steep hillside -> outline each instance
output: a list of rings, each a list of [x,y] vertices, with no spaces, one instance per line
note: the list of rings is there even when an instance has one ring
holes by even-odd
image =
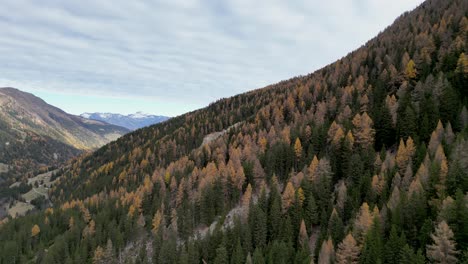
[[[128,132],[127,129],[102,122],[90,120],[68,114],[61,110],[48,104],[41,99],[31,94],[12,88],[0,88],[0,162],[11,168],[10,173],[20,174],[32,169],[36,169],[42,165],[57,165],[69,159],[84,150],[93,150]]]
[[[74,147],[78,149],[88,150],[97,148],[110,141],[114,140],[129,131],[124,128],[107,124],[107,123],[89,120],[81,117],[68,114],[57,108],[48,104],[41,99],[31,94],[12,88],[0,88],[1,102],[1,121],[10,125],[11,129],[20,133],[24,131],[32,131],[39,135],[46,135],[66,144]]]
[[[254,91],[218,101],[203,109],[170,119],[166,122],[130,133],[79,159],[61,172],[49,194],[56,207],[37,214],[17,219],[3,225],[0,234],[0,259],[5,263],[12,259],[34,260],[38,263],[116,262],[118,258],[133,263],[246,263],[310,263],[312,258],[320,263],[411,263],[468,261],[468,59],[466,55],[468,31],[468,2],[461,0],[428,0],[415,10],[399,17],[394,24],[356,51],[312,74],[298,77]]]
[[[103,121],[107,123],[116,125],[127,128],[131,130],[135,130],[144,127],[163,122],[169,119],[171,117],[162,116],[147,114],[140,112],[136,112],[138,113],[126,115],[111,113],[84,113],[79,116],[86,118],[94,120]]]

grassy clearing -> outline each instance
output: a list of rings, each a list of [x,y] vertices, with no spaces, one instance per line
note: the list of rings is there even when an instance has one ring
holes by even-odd
[[[8,214],[14,218],[18,215],[18,216],[22,216],[24,215],[30,210],[34,209],[34,206],[28,203],[21,202],[17,201],[13,207],[8,209]]]

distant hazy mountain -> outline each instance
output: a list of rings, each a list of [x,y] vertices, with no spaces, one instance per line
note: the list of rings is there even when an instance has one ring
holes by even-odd
[[[112,124],[120,126],[125,127],[131,130],[135,130],[140,128],[158,123],[168,120],[171,117],[147,114],[140,112],[136,112],[138,113],[126,115],[111,113],[84,113],[79,116],[89,119],[103,121]]]
[[[14,164],[23,170],[36,168],[41,165],[50,165],[69,159],[84,150],[93,150],[115,139],[128,132],[128,129],[100,121],[92,120],[69,114],[49,104],[32,94],[24,92],[14,88],[0,88],[0,161],[6,169],[9,165],[12,171],[18,171],[10,166]]]

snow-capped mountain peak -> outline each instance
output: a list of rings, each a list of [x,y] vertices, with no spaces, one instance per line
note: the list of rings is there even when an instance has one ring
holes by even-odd
[[[115,113],[84,113],[79,116],[84,118],[97,120],[106,122],[112,124],[122,126],[132,130],[136,130],[136,129],[154,124],[165,121],[170,117],[154,115],[146,113],[140,111],[133,114],[126,115]]]
[[[150,118],[155,115],[148,114],[140,111],[138,112],[137,112],[134,114],[127,115],[128,117],[135,118]]]
[[[80,115],[81,117],[89,119],[91,115],[90,113],[84,113]]]

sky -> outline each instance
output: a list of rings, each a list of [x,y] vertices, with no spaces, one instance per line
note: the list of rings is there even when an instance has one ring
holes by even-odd
[[[360,46],[391,24],[399,15],[418,6],[422,0],[308,0],[304,1],[264,0],[175,0],[160,1],[94,0],[66,1],[58,0],[2,0],[0,15],[0,87],[13,87],[35,94],[47,102],[73,114],[80,114],[84,112],[109,112],[127,114],[139,111],[161,115],[174,116],[203,107],[216,100],[258,88],[296,76],[310,73],[342,57]]]

